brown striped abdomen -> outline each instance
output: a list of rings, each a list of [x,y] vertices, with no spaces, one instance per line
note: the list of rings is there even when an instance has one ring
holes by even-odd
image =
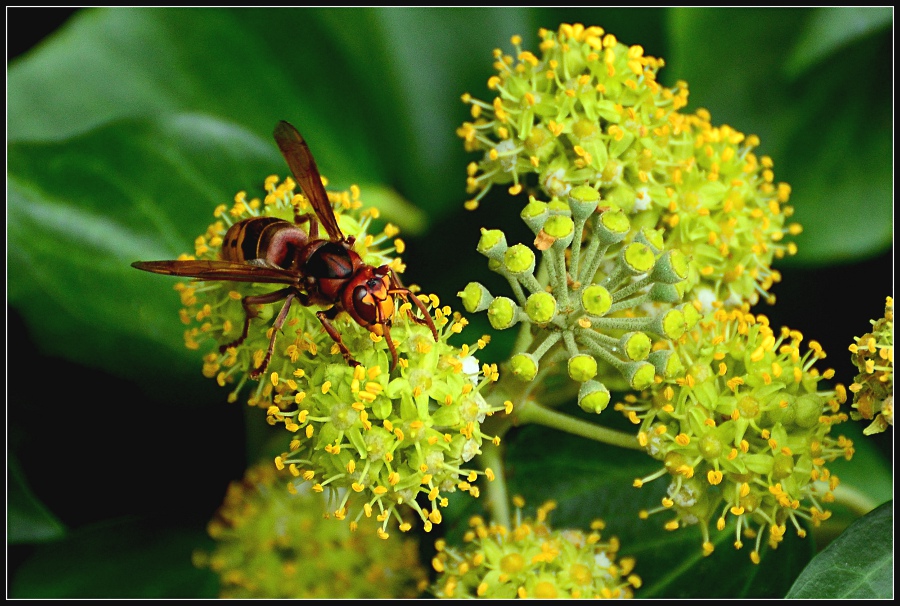
[[[268,264],[290,269],[296,260],[298,249],[308,243],[308,236],[302,229],[286,220],[273,217],[254,217],[237,222],[228,229],[224,237],[220,255],[222,260],[239,263],[263,258]]]

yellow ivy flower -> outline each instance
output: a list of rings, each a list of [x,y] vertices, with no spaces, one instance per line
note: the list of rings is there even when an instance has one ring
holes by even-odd
[[[345,524],[335,519],[322,519],[324,500],[320,495],[308,491],[291,494],[286,491],[274,468],[269,464],[250,467],[243,480],[230,484],[222,505],[207,528],[216,545],[211,552],[196,551],[193,558],[195,565],[212,569],[220,578],[220,598],[321,598],[416,598],[427,585],[427,574],[419,562],[417,541],[400,535],[383,541],[373,528],[360,528],[354,532]]]
[[[839,482],[825,465],[841,455],[848,459],[854,454],[851,440],[830,436],[832,426],[848,419],[839,406],[847,399],[843,386],[823,390],[818,383],[835,375],[830,369],[821,374],[813,365],[826,356],[817,342],[811,341],[805,353],[799,348],[804,336],[787,328],[774,332],[765,316],[749,314],[746,308],[713,312],[682,337],[675,350],[687,370],[685,377],[656,384],[641,397],[628,396],[615,407],[640,427],[637,439],[650,455],[664,463],[657,473],[635,480],[635,487],[667,475],[670,480],[669,492],[658,509],[644,514],[670,511],[674,516],[665,528],[697,524],[701,527],[705,555],[712,553],[708,525],[713,519],[720,532],[730,517],[737,519],[735,547],[740,549],[745,531],[757,539],[750,558],[758,564],[760,543],[765,537],[774,549],[790,524],[804,537],[803,520],[817,524],[830,515],[825,508]]]
[[[855,343],[850,346],[853,362],[859,371],[849,388],[853,395],[853,411],[850,416],[856,420],[865,419],[873,422],[862,432],[867,435],[881,432],[893,425],[893,298],[887,297],[884,316],[876,321],[871,321],[873,327],[871,332],[855,339]]]
[[[553,529],[546,518],[556,503],[548,502],[539,508],[535,519],[521,517],[521,509],[517,510],[515,522],[511,528],[496,524],[488,524],[479,516],[473,517],[464,538],[466,545],[461,548],[451,547],[442,539],[436,545],[438,553],[431,564],[439,574],[432,588],[438,598],[475,598],[498,599],[521,598],[631,598],[634,588],[640,587],[640,578],[632,572],[635,561],[631,558],[617,558],[620,542],[614,537],[603,541],[601,537],[602,521],[592,523],[590,532],[572,529]]]

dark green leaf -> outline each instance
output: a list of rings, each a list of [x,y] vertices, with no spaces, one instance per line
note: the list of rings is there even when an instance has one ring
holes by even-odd
[[[194,568],[190,557],[194,550],[208,544],[210,540],[199,530],[174,530],[171,525],[149,520],[127,520],[101,524],[72,533],[67,539],[37,548],[33,555],[22,565],[10,588],[10,595],[15,598],[42,599],[146,599],[216,597],[217,579],[211,572]]]
[[[245,187],[252,196],[263,192],[260,179],[279,166],[277,149],[243,129],[203,115],[180,115],[156,120],[119,122],[68,140],[38,143],[15,143],[8,146],[9,184],[9,301],[28,319],[34,334],[47,352],[128,375],[136,368],[175,367],[178,359],[196,369],[197,355],[184,348],[177,319],[179,302],[171,280],[135,271],[129,264],[136,260],[171,259],[191,250],[193,241],[211,220],[214,206],[232,201],[235,192]]]
[[[889,7],[823,7],[813,9],[785,67],[786,73],[792,78],[846,46],[882,29],[889,29],[893,20],[893,10]]]
[[[7,494],[7,538],[8,544],[42,542],[56,540],[65,535],[66,531],[64,526],[36,497],[27,484],[19,466],[15,458],[10,458],[7,465],[8,469]]]
[[[893,501],[889,501],[856,522],[824,550],[804,569],[786,597],[800,599],[893,599]]]

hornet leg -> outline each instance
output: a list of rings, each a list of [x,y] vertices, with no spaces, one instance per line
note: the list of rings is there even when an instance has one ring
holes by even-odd
[[[237,347],[247,338],[251,319],[257,317],[259,313],[251,306],[262,304],[269,304],[286,298],[294,289],[289,287],[263,295],[249,295],[242,298],[242,305],[245,312],[245,319],[241,335],[239,338],[231,342],[220,346],[219,350],[222,354],[228,349],[232,347]]]
[[[296,295],[294,293],[290,293],[285,297],[285,301],[271,329],[272,333],[265,357],[259,367],[252,370],[249,374],[251,379],[257,379],[266,371],[274,351],[275,343],[277,336],[283,325],[290,309],[291,304]]]
[[[330,321],[339,313],[338,307],[333,307],[328,310],[320,311],[316,314],[326,331],[338,346],[344,358],[350,366],[358,366],[359,364],[352,356],[343,342],[340,334],[333,326]]]

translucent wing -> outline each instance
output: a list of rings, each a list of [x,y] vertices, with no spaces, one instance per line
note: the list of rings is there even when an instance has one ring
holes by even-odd
[[[331,240],[336,241],[344,240],[345,238],[338,225],[334,212],[322,183],[320,174],[307,144],[295,127],[285,121],[280,121],[274,131],[274,137],[294,177],[311,203],[318,218]]]
[[[210,260],[168,260],[164,261],[134,262],[132,266],[141,270],[160,274],[187,277],[210,281],[214,280],[265,283],[297,284],[299,276],[296,272],[266,266]]]

